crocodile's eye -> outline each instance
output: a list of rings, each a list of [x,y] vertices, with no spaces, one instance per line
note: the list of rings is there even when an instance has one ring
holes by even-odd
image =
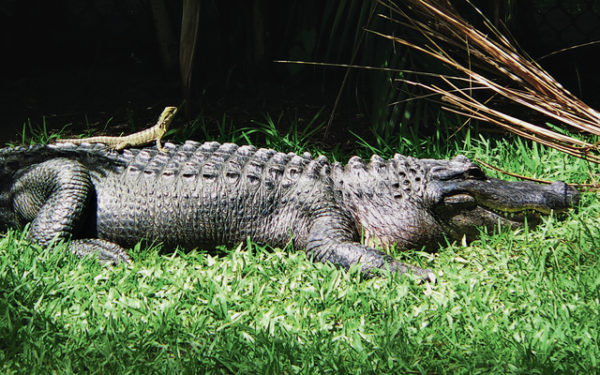
[[[465,172],[465,178],[476,179],[485,179],[485,175],[481,168],[477,166],[470,166]]]
[[[436,167],[432,168],[431,173],[431,177],[442,181],[463,180],[471,179],[482,180],[487,179],[484,173],[477,165],[469,165],[461,168],[450,169],[443,167]]]

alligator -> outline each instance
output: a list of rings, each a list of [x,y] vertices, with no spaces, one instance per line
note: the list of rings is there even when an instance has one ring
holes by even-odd
[[[515,228],[536,224],[542,214],[565,211],[578,202],[578,191],[561,181],[543,185],[531,182],[511,182],[486,176],[481,168],[464,156],[457,156],[450,160],[418,159],[397,154],[388,160],[374,154],[368,162],[354,155],[346,165],[331,162],[324,156],[315,157],[228,143],[186,141],[182,144],[165,143],[163,153],[155,146],[117,151],[102,144],[60,144],[25,146],[0,149],[0,228],[22,227],[29,223],[28,238],[35,243],[49,247],[57,240],[69,240],[67,249],[80,256],[91,254],[106,263],[130,262],[126,249],[141,241],[161,242],[165,248],[208,249],[220,245],[234,245],[250,239],[259,243],[281,248],[291,243],[295,249],[304,249],[313,261],[329,262],[346,269],[357,263],[365,276],[371,276],[383,268],[401,274],[410,272],[425,280],[436,279],[432,271],[401,263],[385,252],[385,248],[395,245],[396,249],[433,249],[447,239],[475,238],[483,227],[501,226]]]

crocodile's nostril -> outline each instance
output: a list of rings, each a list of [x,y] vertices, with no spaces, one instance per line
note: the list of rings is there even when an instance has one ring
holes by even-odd
[[[566,193],[567,189],[567,184],[562,181],[555,181],[557,182],[553,182],[550,186],[556,193],[562,194]]]
[[[570,206],[574,206],[578,204],[579,202],[580,196],[578,191],[576,188],[567,185],[567,202]]]

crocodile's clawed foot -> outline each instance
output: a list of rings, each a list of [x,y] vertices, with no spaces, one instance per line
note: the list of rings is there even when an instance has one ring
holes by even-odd
[[[75,240],[70,243],[69,250],[80,257],[91,255],[96,257],[101,264],[110,265],[116,265],[123,262],[126,263],[132,262],[130,258],[122,247],[112,242],[100,239],[83,239],[81,240]]]
[[[414,275],[415,279],[416,279],[418,284],[431,283],[436,283],[437,279],[435,273],[429,269],[425,269],[410,265],[399,263],[399,265],[395,267],[395,271],[401,274],[405,274],[406,273]]]
[[[421,273],[415,273],[417,274],[419,278],[418,280],[418,284],[430,283],[434,284],[437,282],[437,278],[434,272],[428,269],[420,269]]]

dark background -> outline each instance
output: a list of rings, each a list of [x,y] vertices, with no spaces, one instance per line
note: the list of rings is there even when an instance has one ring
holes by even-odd
[[[126,123],[142,128],[153,122],[165,105],[180,105],[182,101],[178,67],[167,67],[161,59],[149,0],[96,0],[16,1],[0,0],[0,24],[3,67],[0,71],[0,93],[1,143],[19,141],[24,124],[59,129],[70,123],[67,133],[74,134],[91,127],[110,133],[112,129],[104,129],[109,118],[111,126]],[[323,107],[326,118],[341,85],[345,69],[279,64],[272,59],[285,59],[348,63],[367,23],[371,1],[308,1],[234,0],[228,2],[202,1],[201,22],[193,79],[191,113],[219,121],[225,114],[240,126],[249,126],[251,120],[262,120],[266,113],[311,118]],[[514,1],[510,9],[501,1],[501,15],[522,47],[535,58],[565,47],[600,39],[600,2],[587,0],[575,1]],[[333,125],[338,134],[347,132],[348,128],[363,129],[389,115],[389,103],[406,94],[385,86],[390,74],[368,71],[352,71]],[[559,81],[593,107],[598,108],[598,86],[597,59],[598,45],[568,51],[540,61]],[[355,63],[376,66],[393,66],[408,69],[427,70],[437,63],[368,34],[358,51]],[[167,1],[166,5],[173,34],[178,41],[182,1]],[[368,27],[398,35],[404,31],[375,17]],[[256,54],[254,39],[259,21],[264,25],[260,34],[265,47],[264,54]],[[493,2],[479,1],[481,8],[493,18]],[[462,1],[454,1],[467,17],[473,17]],[[173,45],[173,53],[177,61],[178,47]],[[427,132],[427,124],[419,124],[419,129]],[[338,141],[335,131],[330,143]],[[182,125],[186,118],[177,118]]]

